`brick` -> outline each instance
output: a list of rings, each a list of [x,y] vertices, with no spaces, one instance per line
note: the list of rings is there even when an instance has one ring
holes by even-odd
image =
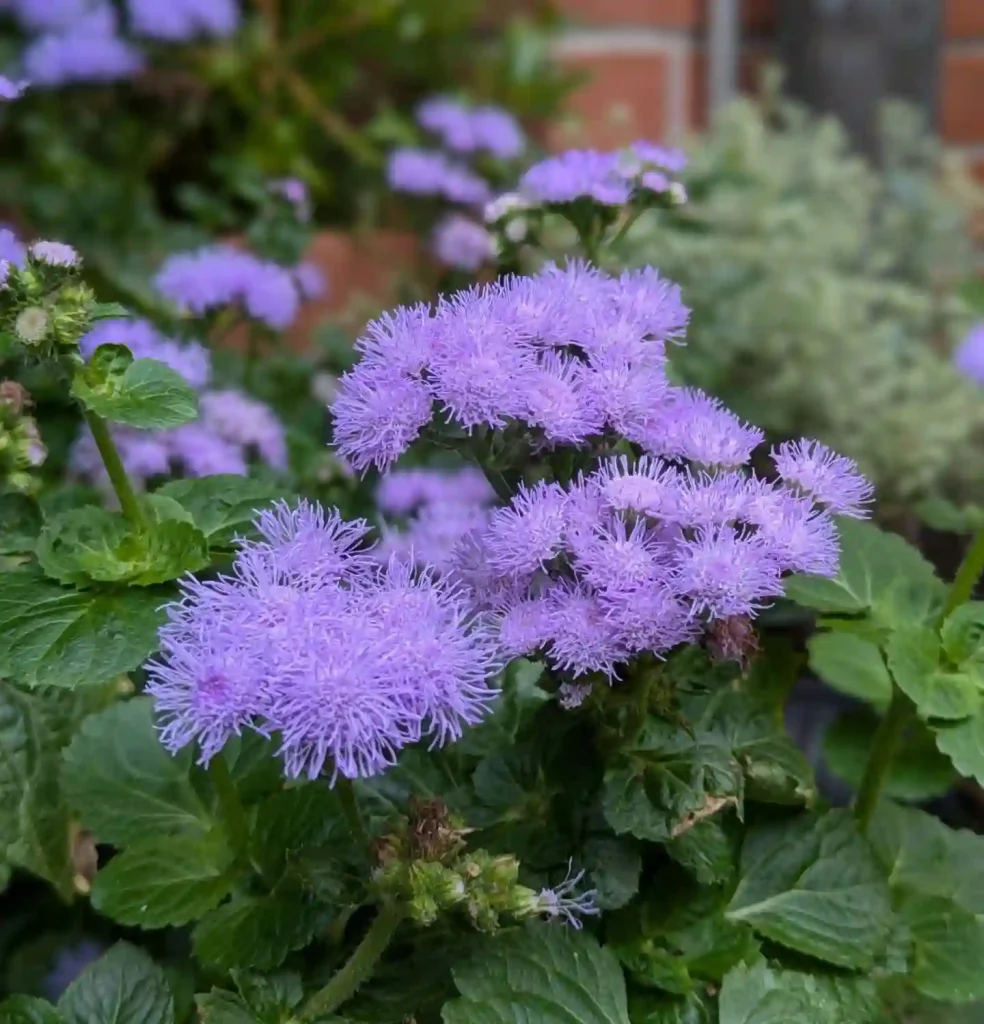
[[[585,82],[569,97],[567,109],[573,120],[555,125],[550,129],[548,143],[554,149],[588,146],[603,148],[620,146],[639,138],[662,139],[672,125],[669,105],[671,101],[670,73],[673,53],[655,50],[650,53],[567,57],[563,61],[566,66],[587,76]]]
[[[619,25],[631,25],[680,29],[695,28],[703,22],[704,0],[557,0],[556,8],[563,15],[583,23],[608,26]]]
[[[944,29],[945,36],[952,39],[984,36],[984,0],[945,0]]]
[[[707,98],[707,75],[706,54],[703,48],[696,48],[689,57],[687,64],[687,85],[686,85],[688,128],[703,129],[707,127],[708,121]],[[756,93],[759,88],[761,74],[771,55],[765,47],[749,47],[742,50],[739,55],[738,72],[738,88],[741,93]]]
[[[984,48],[979,52],[950,52],[944,54],[942,73],[942,95],[941,128],[944,140],[951,143],[964,144],[984,141]]]

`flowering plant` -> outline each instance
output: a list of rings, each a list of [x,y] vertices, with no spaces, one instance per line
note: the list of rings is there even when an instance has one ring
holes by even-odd
[[[196,428],[276,463],[283,453],[264,415],[210,389],[207,354],[97,301],[73,248],[40,241],[0,264],[0,344],[25,364],[46,365],[86,419],[89,466],[108,485],[104,501],[33,501],[15,471],[0,496],[0,878],[36,877],[66,906],[71,943],[18,946],[10,963],[45,962],[44,977],[7,972],[3,1024],[272,1024],[387,1022],[643,1024],[864,1024],[915,1000],[962,1004],[984,998],[982,840],[889,797],[913,736],[928,737],[956,773],[984,779],[984,618],[970,595],[984,565],[984,534],[976,539],[949,587],[906,542],[865,522],[874,494],[853,462],[812,440],[765,446],[763,435],[706,394],[667,377],[668,348],[684,345],[689,315],[677,287],[650,267],[610,276],[594,262],[651,204],[679,205],[670,152],[636,147],[636,161],[583,152],[529,171],[523,209],[534,244],[539,211],[549,205],[577,230],[581,257],[388,313],[369,325],[331,401],[333,447],[376,490],[373,519],[348,517],[288,488],[283,478],[187,464],[214,445],[159,435]],[[768,610],[791,600],[817,615],[816,645],[882,708],[851,810],[828,807],[782,724],[782,705],[803,666],[802,652],[769,621]],[[288,296],[281,265],[209,249],[169,263],[157,282],[177,302],[206,314],[231,302],[274,331]],[[187,478],[161,482],[160,454],[185,461]]]

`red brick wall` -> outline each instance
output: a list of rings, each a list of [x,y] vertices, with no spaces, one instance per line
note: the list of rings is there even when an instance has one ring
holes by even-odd
[[[702,127],[706,120],[705,41],[707,0],[555,0],[567,19],[567,27],[558,42],[558,51],[564,61],[587,74],[585,82],[571,97],[569,121],[554,129],[553,145],[619,145],[641,136],[679,140],[689,129]],[[984,178],[984,0],[941,0],[944,4],[944,34],[939,103],[939,126],[944,139],[978,161]],[[740,63],[740,85],[750,89],[764,60],[770,55],[779,0],[740,0],[743,41]]]

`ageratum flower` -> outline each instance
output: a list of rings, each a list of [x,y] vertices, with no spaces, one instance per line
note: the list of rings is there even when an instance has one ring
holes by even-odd
[[[286,775],[315,778],[325,772],[350,778],[373,776],[394,763],[402,747],[427,737],[439,745],[459,737],[464,727],[482,720],[495,693],[488,681],[498,666],[489,637],[470,618],[462,595],[451,585],[396,561],[380,567],[365,540],[369,524],[348,521],[303,501],[295,510],[282,505],[256,520],[262,540],[242,543],[230,575],[204,582],[189,578],[182,585],[182,599],[168,607],[168,621],[160,632],[161,656],[150,665],[148,687],[160,717],[162,741],[172,752],[197,742],[203,763],[215,756],[230,738],[247,728],[278,736]]]
[[[416,110],[417,122],[424,128],[438,137],[445,147],[457,153],[468,154],[486,152],[501,159],[511,159],[520,155],[525,147],[525,137],[516,119],[506,110],[490,105],[473,108],[449,97],[439,96],[426,99]]]
[[[196,342],[181,342],[165,337],[149,321],[138,319],[107,319],[99,323],[80,339],[79,345],[83,356],[89,359],[99,346],[105,344],[117,344],[126,346],[136,359],[147,358],[163,362],[177,372],[196,390],[206,387],[211,379],[211,359],[209,351]]]
[[[0,74],[0,101],[12,101],[18,99],[27,88],[27,83],[22,81],[14,81]]]
[[[984,386],[984,322],[974,325],[954,353],[954,365],[965,377],[979,385]],[[0,255],[4,255],[1,246]]]
[[[135,34],[147,38],[169,42],[184,42],[200,37],[227,38],[233,35],[239,27],[240,17],[238,0],[127,0],[130,27]]]
[[[484,226],[461,214],[450,214],[439,222],[435,227],[432,240],[432,246],[434,253],[440,261],[448,266],[470,272],[474,272],[493,258],[495,252],[493,238]]]
[[[293,322],[297,315],[300,303],[299,287],[291,271],[276,264],[227,246],[214,246],[172,256],[165,261],[155,278],[155,286],[161,295],[193,314],[201,315],[229,305],[240,304],[248,316],[276,330],[283,330]]]
[[[22,244],[13,231],[8,228],[0,227],[0,259],[19,267],[23,265],[27,257],[26,247]]]
[[[67,268],[73,268],[79,266],[81,262],[81,258],[76,250],[72,246],[56,241],[37,241],[30,245],[28,251],[33,259],[51,266]]]
[[[81,20],[96,7],[101,6],[98,0],[9,0],[9,10],[25,29],[34,32],[41,32],[65,29]]]
[[[118,36],[115,12],[108,4],[90,4],[77,18],[55,26],[29,43],[22,55],[21,62],[25,77],[34,85],[40,87],[54,87],[79,82],[108,82],[132,77],[140,72],[144,65],[143,53]]]
[[[509,277],[444,298],[433,311],[425,305],[403,308],[370,324],[357,346],[363,358],[342,380],[333,405],[336,441],[343,456],[360,472],[373,465],[384,470],[406,450],[434,416],[435,402],[440,416],[466,429],[526,424],[532,446],[585,445],[609,428],[644,446],[670,444],[659,430],[670,422],[693,424],[693,407],[700,403],[689,393],[669,388],[664,371],[666,341],[679,338],[689,317],[678,290],[649,267],[613,278],[579,263],[561,269],[550,267],[533,277]],[[713,462],[733,454],[714,433],[701,450],[689,436],[679,436],[667,454]],[[720,411],[715,422],[738,422]]]
[[[391,188],[396,191],[415,195],[442,197],[452,202],[472,206],[485,204],[491,197],[490,190],[485,181],[463,165],[450,160],[443,153],[408,147],[395,149],[390,155],[387,167],[387,179]]]

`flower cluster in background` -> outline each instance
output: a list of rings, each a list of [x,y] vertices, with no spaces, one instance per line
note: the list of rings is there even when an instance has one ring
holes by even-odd
[[[184,582],[182,600],[169,606],[169,620],[160,633],[162,659],[150,666],[148,687],[163,722],[162,741],[173,751],[197,740],[206,762],[234,735],[249,727],[279,735],[286,775],[365,777],[378,774],[394,763],[400,749],[427,736],[440,745],[459,737],[463,727],[483,718],[496,691],[487,682],[498,666],[490,637],[469,620],[464,600],[453,586],[395,560],[380,566],[366,540],[368,523],[343,521],[337,514],[303,502],[295,510],[282,505],[261,514],[257,522],[262,541],[243,544],[228,578]]]
[[[286,469],[288,458],[284,427],[270,408],[240,390],[211,389],[211,362],[207,350],[195,342],[179,342],[162,335],[152,324],[139,320],[105,320],[81,339],[81,352],[88,358],[102,344],[123,344],[138,358],[151,358],[166,363],[200,393],[200,419],[170,430],[146,431],[117,425],[112,432],[127,473],[142,485],[155,478],[177,474],[192,477],[220,474],[246,475],[254,458],[276,469]],[[105,481],[105,469],[91,434],[86,431],[77,439],[71,454],[71,466],[76,476],[100,483]]]
[[[972,327],[954,353],[954,366],[969,380],[984,387],[984,323],[978,323]]]
[[[237,0],[127,0],[122,21],[116,8],[106,0],[10,0],[10,12],[30,37],[20,57],[18,71],[35,86],[51,88],[81,82],[106,82],[133,77],[142,71],[146,60],[141,40],[173,43],[202,38],[223,38],[233,35],[238,30],[240,14]]]

